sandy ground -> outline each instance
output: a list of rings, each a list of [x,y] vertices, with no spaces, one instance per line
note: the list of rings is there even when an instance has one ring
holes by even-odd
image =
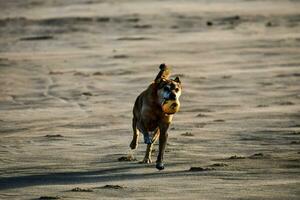
[[[253,200],[267,199],[300,199],[300,11],[300,2],[283,0],[264,1],[236,0],[143,1],[89,0],[40,1],[34,0],[2,0],[0,4],[1,9],[0,16],[0,199],[58,199],[241,199]],[[142,141],[135,153],[136,161],[119,163],[118,158],[127,154],[132,135],[131,127],[132,109],[135,98],[153,79],[157,73],[159,64],[164,62],[172,66],[173,73],[181,77],[184,87],[181,102],[181,110],[175,117],[169,132],[169,139],[165,159],[166,169],[158,172],[153,164],[147,165],[138,163],[143,157],[146,148]],[[202,167],[203,170],[189,171],[190,167]]]

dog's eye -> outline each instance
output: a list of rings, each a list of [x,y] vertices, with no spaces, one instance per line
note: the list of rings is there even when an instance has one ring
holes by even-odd
[[[176,94],[179,90],[178,88],[175,88],[175,89]]]
[[[165,91],[169,91],[171,89],[167,86],[165,86],[164,89]]]

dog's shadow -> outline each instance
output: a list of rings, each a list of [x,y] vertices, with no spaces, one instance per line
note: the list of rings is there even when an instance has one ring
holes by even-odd
[[[124,163],[123,166],[106,169],[90,171],[72,172],[67,172],[49,173],[34,175],[22,176],[6,177],[0,179],[0,190],[10,189],[15,188],[19,188],[31,186],[41,185],[72,184],[95,183],[103,183],[113,181],[118,181],[141,179],[147,179],[164,177],[169,176],[185,176],[188,171],[158,171],[153,167],[153,172],[147,173],[132,173],[132,171],[143,168],[145,168],[145,165],[136,163]],[[129,171],[131,173],[125,173]]]

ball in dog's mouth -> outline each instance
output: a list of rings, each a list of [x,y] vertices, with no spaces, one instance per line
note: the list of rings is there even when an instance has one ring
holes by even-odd
[[[165,100],[162,105],[162,109],[164,113],[169,114],[174,114],[179,111],[180,106],[180,102],[177,100]]]

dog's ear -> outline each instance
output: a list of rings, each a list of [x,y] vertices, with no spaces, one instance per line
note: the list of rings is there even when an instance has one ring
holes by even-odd
[[[168,79],[170,75],[170,70],[168,66],[163,63],[163,65],[162,63],[159,67],[160,71],[156,77],[155,79],[155,83],[159,83],[162,79]]]
[[[181,84],[181,82],[178,76],[173,80],[176,82],[180,84]]]
[[[158,83],[157,81],[157,85],[158,89],[159,89],[163,88],[166,84],[166,79],[162,78],[161,80],[160,78]]]
[[[162,63],[159,67],[160,70],[167,70],[168,67],[167,66],[165,63]]]

